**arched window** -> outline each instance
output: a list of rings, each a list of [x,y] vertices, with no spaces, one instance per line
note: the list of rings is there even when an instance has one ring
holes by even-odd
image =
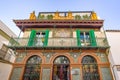
[[[54,64],[69,64],[70,63],[68,58],[64,56],[60,56],[58,57],[54,60]]]
[[[98,68],[96,60],[91,56],[87,55],[88,56],[83,57],[82,62],[82,68],[83,80],[100,80],[99,77]]]
[[[36,55],[31,57],[27,60],[24,73],[23,78],[23,80],[39,80],[40,78],[40,64],[42,63],[42,59],[38,56],[36,56]]]
[[[70,63],[69,65],[70,62],[68,58],[64,56],[60,56],[58,57],[54,60],[53,69],[53,76],[52,80],[70,80]]]

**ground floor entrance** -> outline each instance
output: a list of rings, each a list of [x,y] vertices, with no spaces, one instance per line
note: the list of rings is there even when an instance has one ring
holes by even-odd
[[[54,60],[53,69],[52,80],[70,80],[70,62],[68,58],[64,56],[59,56]]]
[[[109,66],[109,62],[106,60],[104,55],[102,55],[102,56],[95,53],[80,53],[82,54],[76,53],[44,53],[44,56],[42,53],[38,53],[40,54],[34,52],[34,54],[32,53],[27,54],[27,55],[24,53],[19,53],[19,54],[16,60],[12,70],[11,73],[9,80],[113,80],[111,73],[110,67]],[[22,58],[20,57],[23,56]]]
[[[52,80],[70,80],[70,65],[68,64],[64,65],[66,64],[55,64],[53,67],[53,73]]]

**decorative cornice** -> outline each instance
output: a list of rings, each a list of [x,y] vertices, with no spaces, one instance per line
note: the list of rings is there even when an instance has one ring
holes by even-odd
[[[28,19],[24,20],[12,20],[15,22],[16,26],[18,26],[23,32],[25,28],[33,28],[40,27],[38,28],[42,27],[45,28],[49,27],[53,27],[55,25],[57,29],[58,26],[62,27],[62,26],[66,27],[64,26],[71,26],[80,28],[84,27],[82,28],[99,28],[103,26],[103,24],[104,20],[31,20]]]

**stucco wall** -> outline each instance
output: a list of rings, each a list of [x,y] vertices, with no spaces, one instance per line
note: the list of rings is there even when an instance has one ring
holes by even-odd
[[[119,43],[120,39],[120,32],[106,32],[107,37],[109,45],[110,45],[110,52],[108,56],[109,58],[110,64],[111,62],[111,67],[113,70],[113,72],[115,75],[116,80],[120,80],[120,71],[118,71],[115,69],[117,68],[112,65],[120,65],[120,41]]]
[[[29,31],[25,31],[23,35],[23,37],[30,37],[30,33],[32,32]]]
[[[3,43],[0,41],[0,50],[2,47]]]
[[[114,64],[119,65],[120,65],[120,48],[119,50],[120,46],[120,32],[106,32],[107,37],[108,41],[109,44],[111,48],[110,48],[114,62]]]
[[[105,38],[105,36],[104,32],[99,31],[95,31],[95,37],[100,38]]]
[[[7,39],[0,35],[0,43],[1,45],[4,44],[8,45],[9,41]]]
[[[99,38],[104,38],[105,36],[104,32],[100,31],[95,31],[95,36]],[[30,35],[31,31],[25,31],[23,35],[23,37],[30,37]],[[53,31],[50,31],[49,33],[49,37],[52,37],[53,33]],[[73,37],[76,37],[76,31],[73,31]]]
[[[11,72],[12,66],[9,64],[0,63],[0,80],[10,80],[8,79]]]
[[[12,68],[12,65],[8,63],[5,63],[5,61],[14,62],[15,58],[15,56],[12,50],[10,52],[10,49],[7,53],[3,53],[5,54],[5,57],[2,58],[5,60],[0,59],[0,80],[9,80],[9,76],[11,72]],[[0,50],[2,48],[3,44],[4,44],[8,45],[9,41],[7,38],[6,39],[4,35],[8,34],[7,35],[7,36],[12,37],[16,37],[16,36],[4,23],[0,21],[0,30],[1,30],[7,34],[1,35],[0,33]]]
[[[0,19],[0,29],[5,32],[8,36],[12,37],[16,37],[16,34],[9,29]]]

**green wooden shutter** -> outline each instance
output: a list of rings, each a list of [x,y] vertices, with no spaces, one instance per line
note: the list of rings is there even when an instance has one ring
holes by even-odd
[[[90,37],[91,46],[97,46],[96,42],[95,33],[94,35],[94,30],[91,30],[89,31]]]
[[[32,30],[30,36],[28,43],[28,46],[33,46],[35,37],[36,35],[36,31],[34,30]]]
[[[49,32],[49,30],[46,30],[45,33],[45,37],[44,46],[47,46],[48,42]]]
[[[77,46],[81,46],[80,37],[80,30],[76,30],[77,40]]]

